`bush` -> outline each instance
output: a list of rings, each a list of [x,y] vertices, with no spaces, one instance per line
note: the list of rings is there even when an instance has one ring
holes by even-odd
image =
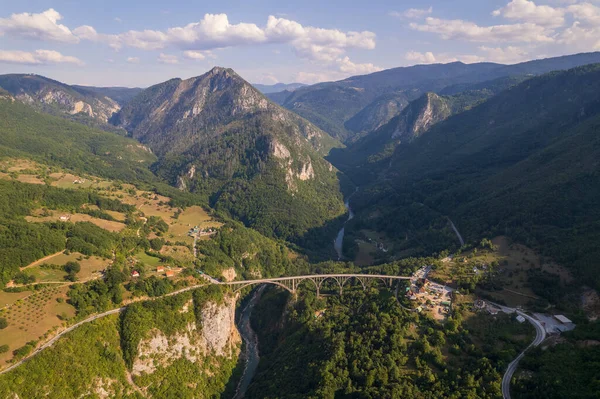
[[[1,345],[0,348],[0,354],[3,353],[4,353],[8,352],[9,348],[9,346],[5,344],[6,345]]]
[[[70,274],[75,274],[79,272],[80,272],[81,268],[80,264],[78,262],[72,261],[70,261],[66,263],[64,267],[65,272],[69,273]]]
[[[6,318],[2,317],[1,319],[0,317],[0,329],[3,329],[7,327],[8,326],[8,322],[7,322]]]

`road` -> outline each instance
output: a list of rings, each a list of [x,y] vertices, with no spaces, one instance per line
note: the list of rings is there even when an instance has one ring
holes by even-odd
[[[546,330],[539,321],[523,312],[522,311],[486,301],[499,308],[506,313],[516,313],[523,317],[535,327],[536,331],[536,336],[533,342],[510,363],[503,377],[501,386],[504,399],[511,399],[510,390],[510,385],[514,374],[517,368],[518,364],[525,354],[526,351],[532,347],[536,347],[542,343],[546,337]]]
[[[1,375],[17,367],[35,356],[45,349],[53,345],[58,339],[82,325],[110,315],[122,312],[129,304],[137,302],[157,300],[161,298],[170,297],[205,286],[214,284],[217,285],[231,285],[233,286],[243,284],[257,284],[274,281],[286,281],[296,279],[313,278],[338,277],[349,277],[358,276],[370,278],[383,278],[399,280],[402,279],[410,279],[410,277],[397,276],[356,274],[348,275],[341,274],[297,276],[255,280],[246,280],[227,282],[221,282],[205,274],[204,276],[209,284],[200,284],[184,288],[162,296],[150,298],[146,297],[136,299],[125,306],[92,316],[75,324],[60,332],[47,342],[38,348],[32,353],[16,363],[7,368],[0,370]]]
[[[448,221],[450,222],[451,227],[457,236],[462,247],[463,246],[465,245],[465,241],[452,221],[448,217]]]

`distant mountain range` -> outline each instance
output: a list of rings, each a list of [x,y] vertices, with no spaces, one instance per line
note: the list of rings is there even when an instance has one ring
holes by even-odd
[[[264,94],[273,93],[284,91],[288,91],[291,92],[299,88],[303,87],[308,85],[301,83],[291,83],[287,84],[283,83],[277,83],[272,85],[260,84],[252,84],[253,86]]]
[[[311,121],[334,137],[344,142],[353,142],[357,134],[363,134],[381,126],[403,109],[409,102],[428,92],[438,93],[452,90],[456,93],[471,85],[504,77],[537,75],[556,70],[562,70],[588,64],[600,62],[600,53],[596,52],[531,61],[513,65],[505,65],[490,63],[465,64],[458,62],[447,64],[421,65],[390,69],[366,75],[351,77],[342,81],[322,83],[300,88],[292,92],[268,94],[271,99]]]

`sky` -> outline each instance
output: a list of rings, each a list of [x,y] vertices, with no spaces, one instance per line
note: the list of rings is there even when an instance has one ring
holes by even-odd
[[[533,59],[600,50],[600,0],[394,0],[354,0],[254,1],[106,0],[93,2],[70,0],[0,0],[0,73],[35,73],[70,84],[104,86],[147,87],[175,77],[186,78],[201,75],[216,65],[232,68],[248,81],[262,84],[329,81],[401,66],[459,61],[469,63],[486,61],[510,64]]]

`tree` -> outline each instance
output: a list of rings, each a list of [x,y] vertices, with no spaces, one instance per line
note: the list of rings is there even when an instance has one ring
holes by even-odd
[[[65,264],[64,269],[67,273],[71,274],[75,274],[79,272],[80,272],[81,268],[80,264],[78,262],[72,261],[70,261]]]
[[[3,329],[7,327],[8,326],[8,322],[7,322],[6,318],[2,317],[1,319],[0,317],[0,329]]]

